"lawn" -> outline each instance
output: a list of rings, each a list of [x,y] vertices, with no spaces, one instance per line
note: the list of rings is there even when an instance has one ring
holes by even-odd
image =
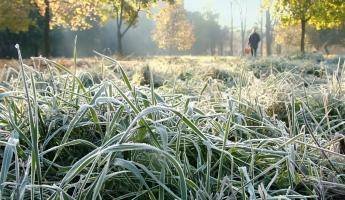
[[[46,199],[246,199],[341,199],[345,197],[345,156],[344,135],[345,101],[343,69],[345,64],[335,57],[324,59],[314,55],[304,58],[295,57],[247,58],[225,57],[170,57],[128,58],[120,62],[111,57],[97,55],[93,58],[67,59],[56,59],[34,58],[23,62],[3,60],[7,67],[1,68],[0,103],[0,160],[1,164],[0,189],[0,199],[41,198]]]

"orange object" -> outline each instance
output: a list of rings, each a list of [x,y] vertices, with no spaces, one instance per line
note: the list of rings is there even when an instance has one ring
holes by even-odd
[[[244,49],[244,53],[246,54],[250,54],[251,50],[248,46],[247,48]]]

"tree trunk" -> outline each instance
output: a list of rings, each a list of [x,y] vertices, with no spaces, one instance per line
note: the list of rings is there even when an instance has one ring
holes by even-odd
[[[34,48],[34,53],[35,57],[38,57],[39,55],[39,45],[35,45]]]
[[[231,31],[230,34],[231,32],[230,37],[230,56],[233,56],[234,54],[233,47],[234,35],[233,31],[233,27],[231,27]]]
[[[306,23],[307,21],[303,19],[301,21],[301,40],[300,49],[302,54],[306,53],[305,52],[305,39],[306,27]]]
[[[243,9],[241,12],[243,25],[242,31],[244,32],[242,33],[243,37],[242,35],[243,40],[242,43],[243,41],[242,48],[242,53],[243,57],[245,55],[244,51],[247,41],[245,41],[249,38],[246,38],[247,18],[247,5],[245,0],[245,13],[243,13]]]
[[[44,55],[45,57],[49,57],[51,52],[50,51],[50,5],[49,0],[46,0],[44,1],[46,6],[45,10],[44,23],[45,23],[44,28],[43,38],[44,48]]]
[[[210,49],[211,52],[211,56],[214,56],[215,54],[215,47],[212,46]]]
[[[121,56],[123,55],[123,51],[122,40],[121,27],[118,27],[117,34],[117,38],[118,46],[117,50],[119,55]]]
[[[230,56],[233,56],[233,38],[234,34],[233,21],[233,15],[232,2],[230,3],[231,9],[231,20],[230,35]]]
[[[241,56],[244,56],[245,55],[244,48],[245,50],[246,37],[245,39],[246,33],[246,16],[243,12],[242,8],[239,9],[241,9],[240,12],[241,29]]]
[[[241,56],[242,56],[246,55],[244,54],[245,44],[245,31],[243,28],[241,31]]]
[[[272,54],[272,34],[271,19],[269,10],[267,10],[266,13],[266,55],[269,56]]]
[[[263,56],[263,43],[262,39],[263,35],[263,15],[261,15],[260,26],[261,41],[260,42],[260,55]],[[267,41],[267,38],[266,39]]]
[[[219,50],[218,54],[219,56],[223,56],[224,48],[223,42],[222,40],[219,44]]]
[[[328,56],[330,53],[330,52],[328,48],[328,44],[325,44],[324,47],[325,52]]]
[[[278,55],[280,55],[282,53],[282,49],[280,44],[277,44],[277,46],[276,50]]]

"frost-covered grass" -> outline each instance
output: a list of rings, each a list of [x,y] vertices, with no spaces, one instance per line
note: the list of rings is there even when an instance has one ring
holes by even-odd
[[[243,60],[236,58],[193,57],[167,58],[158,57],[149,59],[120,62],[102,55],[97,55],[97,59],[87,60],[89,67],[79,67],[76,74],[73,62],[60,60],[66,67],[54,61],[43,58],[34,58],[15,67],[19,73],[0,86],[7,91],[0,94],[0,158],[1,162],[0,199],[40,199],[234,199],[326,199],[345,197],[345,157],[337,147],[339,140],[334,141],[334,134],[344,132],[345,110],[342,65],[325,65],[303,60],[283,61],[278,58],[262,60]],[[323,76],[304,72],[307,67],[318,69],[324,67]],[[155,79],[163,79],[162,84],[154,88]],[[140,85],[140,80],[145,72],[147,80]],[[25,63],[36,63],[29,66]],[[279,66],[284,62],[284,67]]]

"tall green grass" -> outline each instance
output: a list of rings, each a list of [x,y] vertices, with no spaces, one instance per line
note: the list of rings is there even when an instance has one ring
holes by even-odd
[[[226,92],[220,90],[217,95],[212,80],[200,84],[202,89],[196,98],[178,94],[161,94],[154,89],[151,73],[151,87],[139,87],[132,85],[122,65],[112,58],[97,53],[103,62],[109,62],[116,66],[120,73],[117,79],[103,79],[101,83],[88,87],[84,85],[81,77],[60,64],[44,58],[31,58],[46,64],[46,70],[38,71],[22,62],[20,57],[20,76],[11,82],[12,91],[0,95],[1,164],[0,189],[0,199],[193,199],[328,199],[345,197],[344,165],[345,155],[329,150],[328,146],[332,143],[332,135],[343,130],[344,124],[342,120],[345,115],[343,96],[339,87],[337,95],[328,94],[328,101],[322,100],[323,105],[319,107],[320,101],[309,93],[302,97],[299,86],[292,90],[281,89],[289,99],[284,103],[284,110],[277,114],[284,117],[271,116],[267,113],[261,99],[250,100],[247,96],[253,89],[245,70],[236,77],[236,85]],[[291,82],[291,76],[283,73],[270,77],[262,83],[268,90],[277,90],[277,87]],[[333,88],[343,86],[342,78],[338,76],[336,84],[329,84]],[[212,103],[207,103],[207,99],[211,99]]]

